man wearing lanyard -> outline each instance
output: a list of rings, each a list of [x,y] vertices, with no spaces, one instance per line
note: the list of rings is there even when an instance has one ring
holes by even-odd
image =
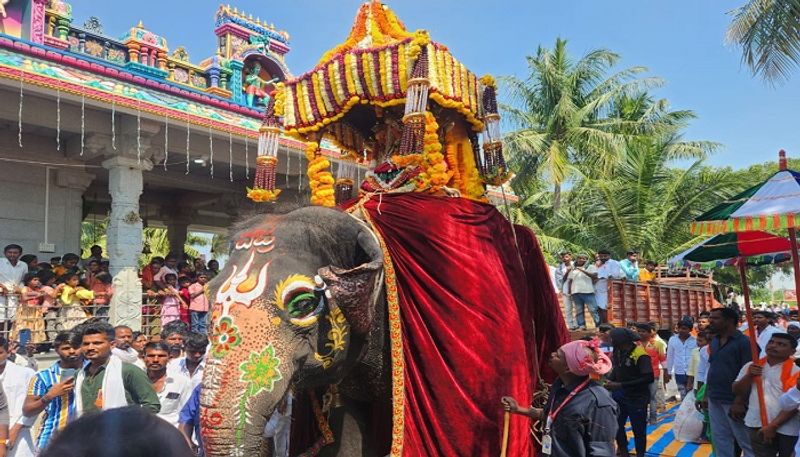
[[[557,373],[558,377],[553,384],[546,408],[521,408],[516,400],[510,397],[503,397],[502,403],[506,411],[527,416],[534,420],[546,420],[542,443],[542,454],[553,457],[577,457],[614,456],[614,440],[617,430],[617,406],[607,391],[595,379],[609,372],[611,368],[609,357],[600,351],[598,340],[590,341],[578,340],[564,345],[550,356],[549,365]]]

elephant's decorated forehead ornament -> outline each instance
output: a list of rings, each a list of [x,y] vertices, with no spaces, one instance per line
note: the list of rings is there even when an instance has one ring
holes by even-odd
[[[246,195],[255,202],[274,202],[280,193],[275,184],[279,148],[289,137],[304,144],[311,203],[315,205],[334,206],[350,199],[357,188],[366,194],[395,191],[437,192],[444,189],[475,200],[485,200],[486,185],[500,185],[510,178],[503,156],[496,97],[496,83],[490,75],[479,78],[456,59],[446,46],[433,42],[425,30],[409,32],[387,6],[373,0],[361,6],[348,39],[325,54],[313,70],[278,84],[271,95],[259,133],[259,144],[254,183]],[[336,179],[331,172],[331,159],[339,162]],[[362,183],[359,169],[369,168]],[[327,141],[324,150],[320,147],[323,140]]]

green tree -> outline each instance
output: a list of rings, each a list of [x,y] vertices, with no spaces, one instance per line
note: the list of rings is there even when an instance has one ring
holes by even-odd
[[[166,229],[148,227],[143,229],[143,242],[144,250],[149,252],[140,256],[139,263],[144,266],[151,257],[158,256],[164,257],[170,252],[170,248]],[[106,251],[108,219],[100,221],[84,221],[81,226],[81,249],[87,254],[91,246],[96,244],[100,246]],[[208,239],[189,231],[184,248],[184,252],[190,256],[195,257],[199,255],[197,248],[207,246],[211,243]]]
[[[539,47],[535,56],[527,56],[529,73],[524,80],[513,76],[503,78],[507,103],[502,105],[506,122],[513,130],[504,140],[517,176],[513,185],[517,193],[536,186],[538,180],[543,179],[552,187],[552,209],[557,212],[561,204],[562,187],[575,175],[574,163],[590,163],[608,171],[618,163],[618,153],[628,133],[645,131],[653,126],[639,120],[622,119],[615,115],[614,102],[622,95],[660,84],[659,79],[638,77],[647,69],[643,67],[632,67],[611,73],[621,56],[606,49],[592,50],[577,61],[572,59],[567,50],[567,41],[558,38],[553,49]]]
[[[754,73],[773,83],[787,79],[798,64],[800,56],[800,0],[749,0],[741,7],[733,11],[733,19],[728,31],[728,39],[742,47],[743,54],[742,59]]]

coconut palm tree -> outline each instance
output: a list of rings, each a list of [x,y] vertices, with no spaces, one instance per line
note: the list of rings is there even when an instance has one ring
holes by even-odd
[[[639,78],[645,67],[632,67],[611,73],[620,58],[619,54],[603,49],[592,50],[578,60],[572,59],[567,50],[567,41],[559,38],[552,50],[540,46],[535,56],[528,56],[529,73],[525,79],[514,77],[503,78],[507,103],[502,105],[507,123],[513,130],[504,139],[516,177],[513,184],[515,191],[520,192],[534,185],[542,177],[552,186],[553,211],[558,211],[561,203],[562,186],[574,176],[574,162],[585,162],[609,170],[617,163],[618,153],[626,135],[654,127],[628,119],[619,119],[613,111],[614,103],[620,96],[660,84],[657,78]]]
[[[772,83],[787,79],[800,62],[800,0],[749,0],[741,7],[732,11],[733,20],[728,30],[728,40],[742,46],[743,54],[742,59],[754,73],[761,76]]]

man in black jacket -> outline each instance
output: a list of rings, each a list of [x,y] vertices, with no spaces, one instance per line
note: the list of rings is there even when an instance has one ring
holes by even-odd
[[[637,456],[644,456],[646,451],[646,441],[647,407],[650,401],[650,391],[649,386],[654,380],[653,370],[650,358],[642,347],[636,342],[641,339],[638,334],[628,329],[622,328],[616,328],[609,332],[613,346],[613,368],[605,387],[613,392],[613,397],[619,405],[618,426],[616,437],[619,457],[629,457],[628,441],[625,429],[626,422],[630,418],[631,426],[634,436],[635,447]]]

